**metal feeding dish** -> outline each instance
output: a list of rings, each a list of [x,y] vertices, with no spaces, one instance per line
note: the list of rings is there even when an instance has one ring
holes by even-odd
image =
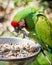
[[[28,39],[22,39],[17,37],[0,37],[0,61],[4,61],[6,63],[6,65],[26,65],[29,64],[30,62],[33,62],[36,58],[39,53],[41,48],[39,46],[38,44],[35,44],[35,42],[31,40]],[[6,51],[1,50],[2,47],[3,47],[3,46],[8,44],[8,45],[11,45],[11,44],[14,45],[14,47],[15,47],[15,45],[18,45],[19,44],[21,45],[21,44],[24,44],[21,46],[26,45],[28,42],[31,47],[34,47],[34,52],[32,54],[22,57],[21,56],[20,57],[17,56],[17,57],[7,57],[4,55],[4,52],[6,52]],[[10,49],[10,46],[9,47],[10,50],[7,51],[8,52],[8,51],[12,51],[15,52],[15,50],[14,50],[15,48],[12,50]],[[22,53],[22,49],[20,45],[21,52],[19,53],[19,51],[17,51],[19,54]],[[26,49],[26,51],[29,51]],[[2,45],[2,47],[1,46]],[[5,47],[6,48],[6,47]],[[26,47],[27,48],[27,47]],[[23,54],[24,54],[24,53]]]

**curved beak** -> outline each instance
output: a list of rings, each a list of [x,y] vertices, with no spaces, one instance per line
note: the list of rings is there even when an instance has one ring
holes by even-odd
[[[22,29],[22,27],[18,26],[20,27],[15,27],[14,29],[16,33],[19,33]]]

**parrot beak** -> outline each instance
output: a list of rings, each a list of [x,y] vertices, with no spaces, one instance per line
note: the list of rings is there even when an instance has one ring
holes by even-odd
[[[18,26],[20,27],[15,27],[14,30],[17,34],[18,33],[21,31],[22,27]]]

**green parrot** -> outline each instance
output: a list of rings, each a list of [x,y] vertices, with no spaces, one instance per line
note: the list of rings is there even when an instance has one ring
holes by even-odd
[[[38,14],[38,21],[36,23],[35,28],[37,36],[40,41],[43,41],[41,42],[47,45],[51,48],[52,48],[52,27],[50,26],[52,26],[48,19],[45,15],[41,14]]]
[[[28,37],[34,38],[34,40],[35,40],[41,44],[45,49],[49,51],[48,46],[51,48],[52,48],[52,40],[51,33],[52,33],[51,29],[50,24],[46,16],[42,15],[45,14],[43,12],[41,9],[42,8],[29,7],[27,7],[23,9],[18,12],[17,12],[12,21],[11,24],[15,29],[16,30],[16,28],[20,29],[20,30],[24,27],[28,30],[29,34],[28,33]],[[43,13],[43,14],[41,14],[39,13]],[[24,25],[25,23],[25,27]],[[16,32],[17,32],[18,31],[16,31]]]

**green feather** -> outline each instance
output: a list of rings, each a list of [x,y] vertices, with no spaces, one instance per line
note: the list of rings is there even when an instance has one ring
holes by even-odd
[[[13,19],[14,21],[19,22],[26,17],[27,17],[27,14],[28,16],[31,12],[32,14],[32,12],[31,8],[27,7],[23,9],[16,13],[16,14]]]
[[[39,38],[46,44],[50,46],[52,49],[52,43],[50,31],[50,26],[49,21],[47,21],[45,17],[41,16],[40,16],[37,22],[35,27],[38,37]]]

